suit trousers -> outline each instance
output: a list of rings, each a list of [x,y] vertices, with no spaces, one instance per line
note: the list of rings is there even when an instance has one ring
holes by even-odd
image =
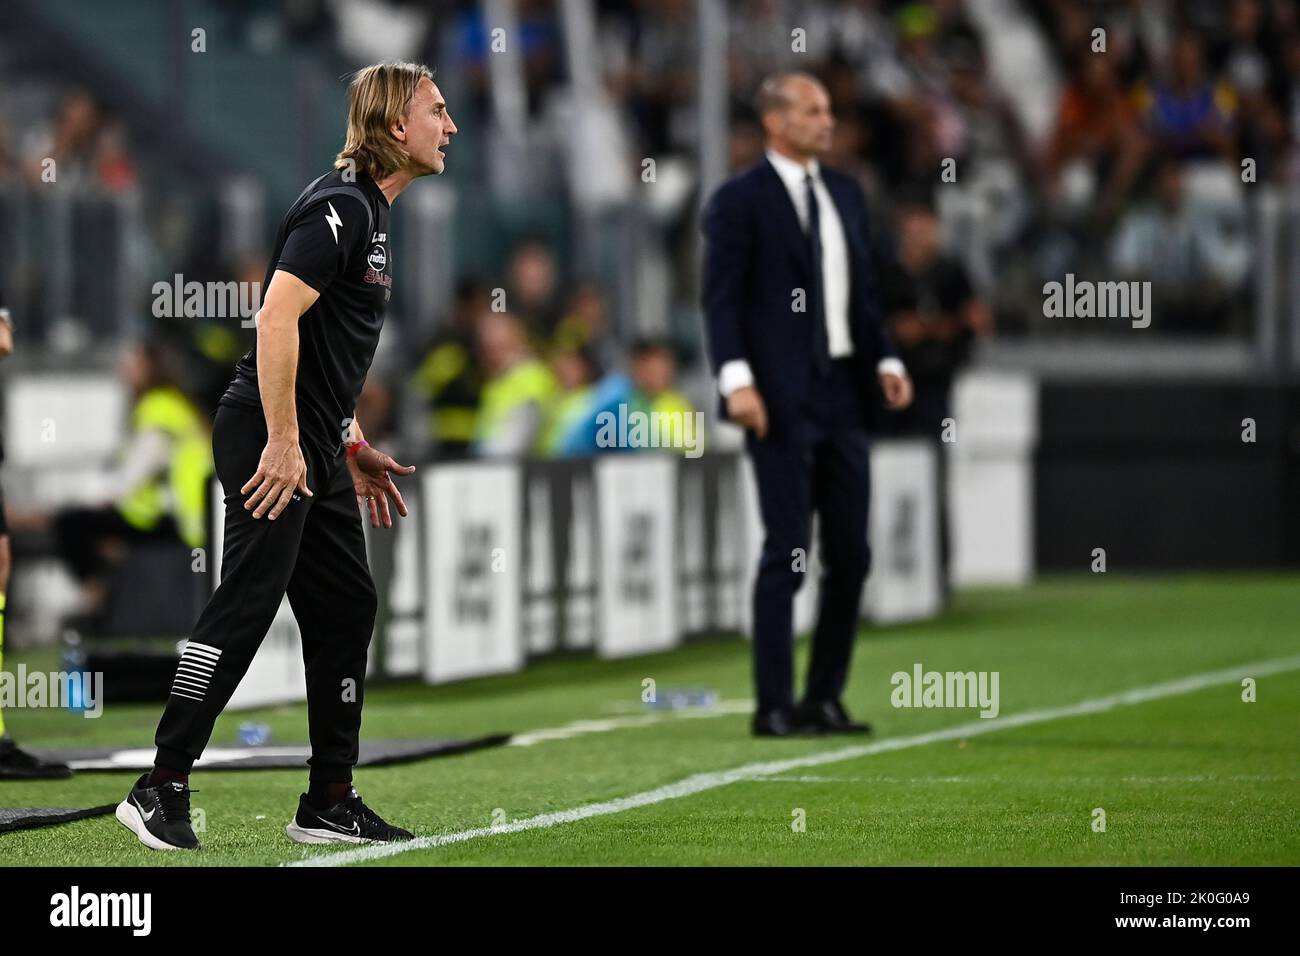
[[[858,624],[862,587],[870,567],[867,525],[870,492],[869,437],[864,425],[861,400],[851,360],[835,360],[827,377],[813,376],[794,426],[772,431],[764,441],[747,432],[747,446],[754,471],[765,534],[753,597],[753,650],[758,712],[793,706],[793,601],[807,574],[813,513],[817,514],[821,536],[822,571],[818,609],[804,699],[809,701],[838,700],[844,689]]]

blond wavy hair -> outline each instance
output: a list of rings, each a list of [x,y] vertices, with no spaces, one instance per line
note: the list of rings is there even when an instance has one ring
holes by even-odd
[[[369,65],[353,74],[349,87],[349,103],[347,133],[344,147],[336,156],[334,167],[339,169],[352,167],[378,180],[405,166],[408,161],[407,151],[392,135],[391,128],[406,112],[420,80],[426,78],[432,80],[432,72],[425,65],[400,61]]]

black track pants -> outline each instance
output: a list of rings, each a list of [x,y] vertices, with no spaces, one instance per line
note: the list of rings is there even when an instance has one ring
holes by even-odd
[[[155,739],[158,765],[187,774],[208,743],[214,724],[247,670],[286,593],[302,634],[311,749],[310,778],[322,782],[348,782],[357,759],[367,655],[376,613],[376,595],[368,568],[360,516],[349,472],[342,459],[329,460],[309,451],[307,484],[315,496],[291,501],[277,519],[253,519],[240,489],[256,471],[267,437],[261,411],[222,405],[217,412],[212,435],[216,470],[225,493],[224,545],[220,585],[201,614],[184,651]]]

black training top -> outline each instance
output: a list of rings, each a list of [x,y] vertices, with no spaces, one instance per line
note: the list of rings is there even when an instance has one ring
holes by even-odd
[[[268,288],[276,269],[291,273],[321,294],[299,321],[300,348],[296,380],[296,406],[301,439],[332,458],[340,454],[367,373],[375,353],[392,284],[392,264],[388,234],[389,203],[376,183],[362,172],[344,182],[344,170],[333,170],[311,183],[290,208],[282,221],[263,287]],[[261,409],[255,345],[237,364],[235,376],[220,402]]]

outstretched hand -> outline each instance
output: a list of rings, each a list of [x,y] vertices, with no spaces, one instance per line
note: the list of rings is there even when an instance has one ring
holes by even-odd
[[[389,502],[391,498],[400,516],[405,517],[409,514],[406,505],[392,478],[392,474],[406,476],[415,473],[415,467],[398,464],[392,457],[366,445],[347,461],[359,504],[368,511],[372,527],[392,528],[393,523]]]

